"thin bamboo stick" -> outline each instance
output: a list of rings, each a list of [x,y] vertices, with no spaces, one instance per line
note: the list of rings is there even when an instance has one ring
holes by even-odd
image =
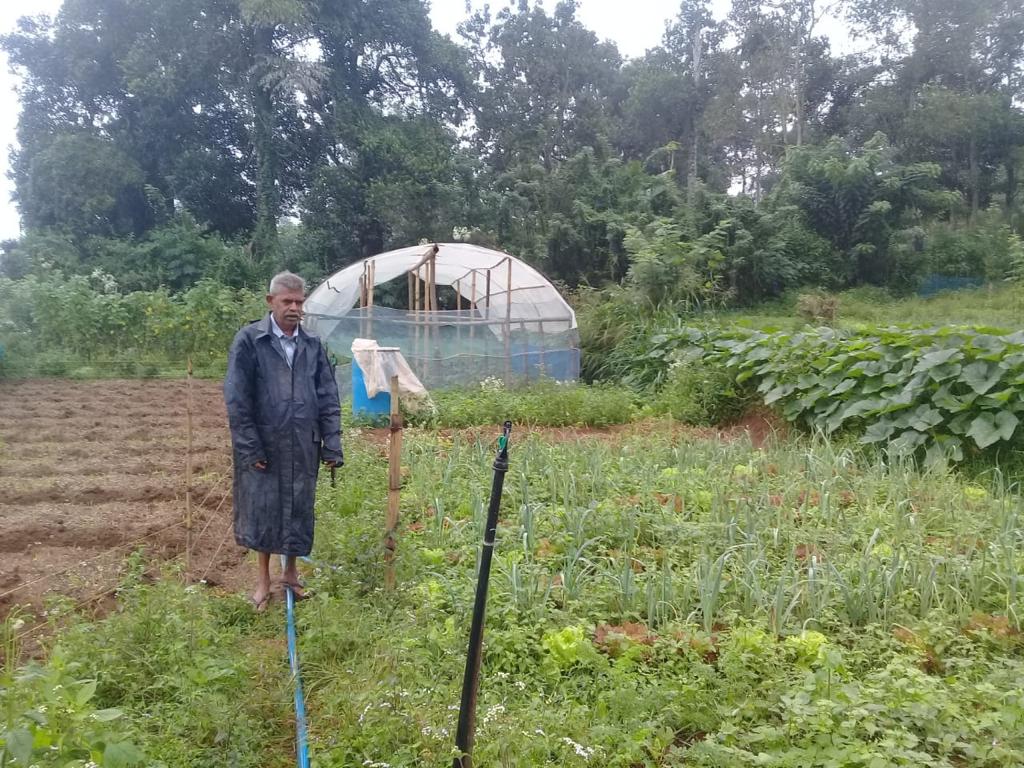
[[[368,300],[367,304],[368,308],[367,313],[367,338],[373,338],[373,316],[374,296],[375,274],[375,261],[370,261],[367,265],[367,271],[368,275],[367,284]]]
[[[416,295],[415,332],[414,355],[419,362],[422,357],[421,332],[421,322],[423,303],[423,285],[420,273],[420,266],[417,266],[415,279]]]
[[[427,279],[426,291],[427,297],[426,336],[426,356],[429,360],[428,369],[428,376],[433,372],[434,364],[434,329],[433,325],[436,309],[435,273],[436,259],[436,250],[431,253],[426,265]]]
[[[540,376],[547,376],[547,372],[545,358],[545,345],[543,320],[539,320],[538,323],[539,336],[540,350],[539,354],[540,358]]]
[[[390,424],[388,454],[389,463],[388,486],[388,500],[386,518],[384,547],[385,565],[385,587],[390,590],[395,587],[394,561],[397,544],[396,535],[399,522],[401,478],[401,458],[403,431],[399,407],[399,387],[397,375],[390,378]]]
[[[191,356],[187,360],[186,424],[187,439],[186,444],[186,487],[185,491],[186,511],[186,581],[190,577],[192,566],[193,533],[192,496],[193,462],[193,369]]]
[[[471,272],[471,293],[470,308],[475,309],[477,305],[477,273],[475,269]],[[474,340],[475,334],[475,316],[474,321],[470,326],[470,338]]]
[[[522,353],[524,364],[524,372],[527,384],[529,383],[530,377],[530,351],[528,337],[526,330],[526,324],[524,320],[520,320],[520,327],[523,343],[523,349]]]
[[[511,315],[512,263],[511,258],[506,259],[507,267],[506,299],[505,336],[506,385],[511,384],[511,341],[510,337],[511,329]]]

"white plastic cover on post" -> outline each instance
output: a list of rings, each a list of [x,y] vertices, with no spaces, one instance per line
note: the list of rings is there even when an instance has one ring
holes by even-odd
[[[354,360],[362,372],[367,395],[370,399],[382,392],[389,393],[391,376],[398,376],[399,394],[415,399],[427,397],[428,392],[410,367],[398,347],[380,347],[375,340],[357,338],[353,340],[351,348]]]

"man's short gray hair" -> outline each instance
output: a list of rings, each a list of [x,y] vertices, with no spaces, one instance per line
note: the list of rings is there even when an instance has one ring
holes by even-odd
[[[285,290],[302,292],[304,296],[306,292],[306,284],[303,278],[289,271],[284,271],[277,274],[271,279],[268,290],[268,294],[275,295]]]

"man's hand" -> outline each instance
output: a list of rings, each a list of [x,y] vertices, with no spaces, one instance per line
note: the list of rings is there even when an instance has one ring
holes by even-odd
[[[257,461],[252,465],[254,469],[261,471],[265,471],[267,467],[267,461]]]
[[[343,462],[338,461],[334,460],[324,460],[323,463],[325,467],[332,468],[336,468],[342,466]]]

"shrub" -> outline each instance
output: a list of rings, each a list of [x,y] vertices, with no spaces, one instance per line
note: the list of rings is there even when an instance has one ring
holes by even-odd
[[[839,308],[839,298],[831,294],[813,293],[799,295],[797,301],[797,312],[804,319],[809,322],[832,325],[836,320]]]
[[[929,229],[925,238],[924,255],[928,266],[934,274],[953,277],[978,277],[993,281],[1002,280],[1013,273],[1015,259],[1020,257],[1020,239],[1006,223],[1000,211],[987,211],[980,214],[978,224],[970,227],[956,227],[949,224],[937,223]]]
[[[706,426],[722,424],[736,420],[748,409],[753,399],[751,389],[736,384],[735,375],[719,364],[710,363],[701,358],[696,358],[674,367],[666,384],[657,395],[653,403],[654,410],[689,424]]]
[[[164,289],[121,293],[111,275],[98,271],[91,275],[66,277],[57,272],[15,280],[0,277],[0,344],[6,347],[9,374],[65,375],[68,371],[94,367],[100,375],[135,375],[143,362],[151,371],[154,363],[174,363],[182,367],[185,359],[191,355],[197,367],[223,368],[230,342],[239,326],[264,314],[263,298],[259,293],[236,289],[211,280],[201,280],[186,292],[173,294]]]

